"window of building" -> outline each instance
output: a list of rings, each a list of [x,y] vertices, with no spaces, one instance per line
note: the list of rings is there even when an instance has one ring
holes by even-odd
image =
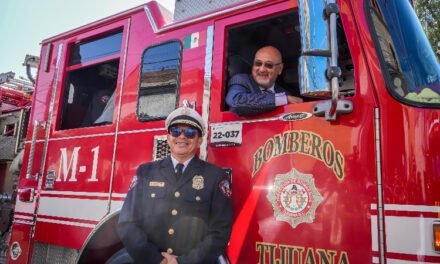
[[[118,31],[100,38],[72,44],[70,48],[64,93],[64,101],[60,129],[68,129],[97,126],[109,124],[113,123],[113,116],[115,93],[117,82],[120,58],[120,54],[122,41],[122,31]]]
[[[12,123],[10,124],[6,124],[4,128],[3,135],[6,136],[15,136],[16,134],[16,123]]]
[[[178,89],[180,77],[180,73],[182,49],[180,41],[172,41],[153,46],[146,49],[142,57],[137,106],[137,116],[140,121],[147,121],[163,119],[176,108],[178,100]]]

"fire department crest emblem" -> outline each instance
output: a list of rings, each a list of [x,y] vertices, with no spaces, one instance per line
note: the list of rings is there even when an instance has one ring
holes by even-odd
[[[271,203],[274,209],[274,215],[277,221],[284,221],[289,223],[293,228],[302,223],[312,223],[315,217],[315,213],[316,209],[322,200],[323,198],[316,188],[313,177],[313,175],[300,173],[295,169],[293,169],[286,174],[280,174],[276,176],[273,188],[271,190],[268,194],[267,197]]]
[[[204,188],[204,180],[203,176],[202,176],[197,175],[193,177],[192,182],[192,188],[196,190],[200,190]]]

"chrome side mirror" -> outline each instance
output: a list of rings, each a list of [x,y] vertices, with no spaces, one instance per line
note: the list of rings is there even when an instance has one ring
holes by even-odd
[[[331,95],[331,85],[325,74],[328,67],[330,67],[330,61],[331,53],[330,48],[329,25],[324,15],[324,11],[327,5],[327,0],[299,0],[299,10],[301,41],[301,49],[302,55],[299,60],[300,91],[302,96],[322,98],[329,98]]]
[[[336,26],[339,10],[335,0],[316,0],[299,0],[300,31],[301,35],[302,55],[299,60],[300,91],[303,96],[319,98],[331,98],[331,102],[317,103],[314,107],[314,114],[318,116],[325,116],[326,120],[336,120],[337,113],[346,114],[353,110],[352,101],[344,101],[343,104],[338,103],[339,93],[339,79],[341,75],[341,71],[338,65],[338,52],[337,31]]]
[[[301,95],[303,96],[319,98],[329,98],[331,95],[331,90],[330,83],[328,79],[325,74],[327,69],[330,65],[330,57],[308,56],[301,56],[299,59],[299,78]]]
[[[299,11],[300,27],[302,48],[301,50],[303,55],[326,56],[330,56],[329,32],[328,25],[326,21],[324,16],[324,12],[326,5],[326,0],[299,0]]]

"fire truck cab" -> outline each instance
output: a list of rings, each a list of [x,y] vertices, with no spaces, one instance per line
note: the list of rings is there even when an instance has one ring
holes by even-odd
[[[8,263],[126,263],[126,254],[116,232],[118,214],[138,164],[168,156],[164,118],[182,103],[194,107],[208,123],[209,129],[199,153],[200,157],[225,169],[231,177],[234,226],[227,252],[219,261],[234,263],[285,264],[314,263],[440,263],[440,67],[409,1],[364,0],[360,1],[287,0],[195,1],[176,1],[174,15],[154,1],[47,39],[42,44],[39,67],[8,253]],[[281,106],[270,112],[252,116],[239,116],[229,110],[225,102],[228,81],[235,73],[250,73],[255,52],[266,44],[277,47],[283,55],[284,70],[277,80],[288,91],[304,99],[304,103]]]

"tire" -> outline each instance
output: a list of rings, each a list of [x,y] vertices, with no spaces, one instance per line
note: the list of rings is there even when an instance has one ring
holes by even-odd
[[[133,259],[131,258],[129,254],[124,247],[122,249],[116,252],[112,257],[107,260],[105,264],[130,264],[134,263]]]

